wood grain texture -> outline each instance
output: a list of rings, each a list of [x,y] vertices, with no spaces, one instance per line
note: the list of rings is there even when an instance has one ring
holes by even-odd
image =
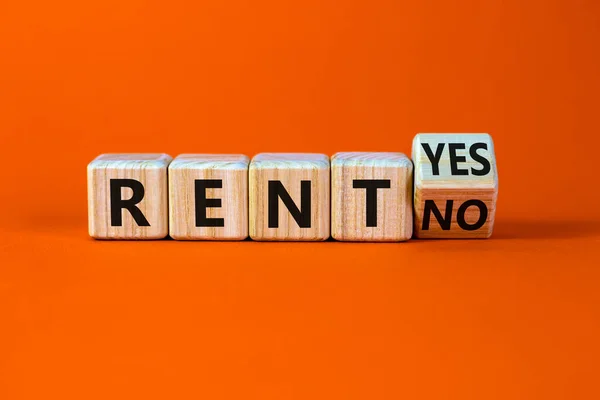
[[[102,154],[89,164],[87,168],[88,194],[88,211],[89,235],[98,239],[158,239],[166,237],[168,233],[168,219],[167,168],[172,159],[168,154]],[[110,179],[133,179],[141,182],[144,188],[144,198],[136,205],[140,210],[151,226],[139,226],[128,210],[121,210],[122,216],[122,226],[111,226],[110,193]],[[129,188],[121,188],[121,199],[127,199],[131,198],[133,191]]]
[[[402,153],[380,152],[342,152],[334,155],[331,160],[332,186],[332,221],[331,225],[332,237],[337,240],[346,241],[404,241],[411,238],[413,229],[412,189],[413,183],[413,168],[411,160]],[[390,188],[383,188],[377,189],[377,201],[376,226],[367,226],[367,196],[366,189],[352,187],[354,180],[376,180],[388,180]]]
[[[316,241],[329,239],[330,230],[330,165],[327,155],[319,154],[287,153],[263,153],[255,156],[250,164],[249,173],[249,189],[250,237],[255,240],[288,241]],[[311,180],[311,223],[310,228],[301,228],[296,222],[281,200],[279,200],[279,226],[275,228],[268,228],[268,184],[269,180],[280,180],[296,205],[300,208],[301,180]]]
[[[493,230],[498,190],[498,179],[493,141],[490,135],[484,133],[480,134],[417,134],[413,140],[412,157],[415,169],[414,176],[414,183],[415,236],[419,238],[487,238],[491,236]],[[462,204],[470,200],[478,200],[484,203],[488,213],[484,224],[476,230],[466,230],[460,227],[457,221],[458,210]],[[450,229],[445,231],[434,215],[430,213],[430,220],[429,229],[423,229],[425,206],[426,200],[433,200],[443,218],[446,214],[446,207],[448,199],[453,201]],[[478,155],[488,160],[490,167],[489,173],[483,176],[474,175],[473,170],[482,170],[482,164],[471,156],[470,147],[477,143],[484,143],[487,149],[480,148],[476,151]],[[465,157],[465,161],[456,162],[456,168],[468,171],[466,175],[452,175],[451,157],[449,147],[450,143],[464,144],[465,149],[456,151],[457,157]],[[439,173],[434,175],[433,164],[424,149],[424,144],[428,144],[434,154],[439,144],[444,144],[439,163]],[[469,206],[464,213],[464,219],[467,224],[475,225],[481,216],[480,209],[474,206]]]
[[[248,237],[248,173],[249,159],[246,155],[234,154],[182,154],[175,158],[169,166],[169,230],[171,238],[179,240],[242,240]],[[221,180],[221,188],[206,188],[206,199],[220,199],[221,207],[206,207],[206,218],[223,218],[224,227],[196,227],[196,220],[195,180],[202,179]]]

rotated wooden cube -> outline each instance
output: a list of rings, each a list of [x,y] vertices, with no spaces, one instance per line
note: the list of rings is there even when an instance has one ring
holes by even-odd
[[[169,231],[172,238],[180,240],[244,240],[248,235],[248,173],[249,159],[246,155],[232,154],[182,154],[174,159],[169,166]]]
[[[489,134],[418,134],[413,141],[412,157],[414,165],[414,193],[415,235],[419,238],[489,238],[493,230],[498,190],[498,179],[493,141]]]
[[[255,240],[304,241],[328,240],[330,231],[330,167],[329,158],[322,154],[280,153],[263,153],[255,156],[252,160],[249,170],[249,213],[250,237]]]
[[[100,239],[158,239],[166,237],[168,233],[168,203],[167,168],[172,159],[168,154],[102,154],[89,164],[87,170],[88,180],[88,216],[90,236]]]
[[[333,239],[344,241],[404,241],[411,238],[413,229],[412,189],[413,185],[413,168],[411,160],[402,153],[378,152],[342,152],[334,155],[331,160],[332,188],[332,217],[331,230]]]

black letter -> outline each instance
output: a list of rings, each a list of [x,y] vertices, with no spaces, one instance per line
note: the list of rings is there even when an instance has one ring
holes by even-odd
[[[436,149],[435,156],[433,153],[428,143],[422,143],[422,146],[427,156],[432,164],[432,175],[439,175],[439,164],[445,143],[439,143]]]
[[[278,216],[279,212],[279,206],[278,197],[282,200],[296,222],[302,228],[311,228],[311,180],[301,180],[301,210],[299,210],[284,187],[280,180],[268,181],[268,224],[269,228],[277,228],[279,224]]]
[[[478,200],[468,200],[461,205],[458,210],[457,215],[457,222],[460,227],[464,230],[471,231],[476,230],[482,227],[485,223],[487,219],[488,211],[487,206],[482,201]],[[475,206],[479,208],[480,214],[478,221],[471,225],[468,224],[465,220],[465,213],[468,207]]]
[[[222,180],[218,179],[206,179],[198,180],[195,180],[195,197],[196,219],[196,227],[224,227],[224,218],[207,218],[206,213],[208,207],[215,208],[221,207],[221,199],[206,199],[206,188],[222,188]]]
[[[489,160],[482,156],[477,153],[477,150],[481,148],[487,150],[488,148],[486,143],[474,143],[470,148],[469,152],[471,157],[476,161],[483,165],[483,169],[479,170],[472,168],[471,169],[472,174],[478,176],[485,176],[490,172],[491,168]]]
[[[110,198],[111,220],[111,226],[122,226],[122,209],[127,209],[131,214],[138,226],[151,226],[139,208],[135,206],[138,203],[143,199],[145,191],[141,182],[133,179],[110,179]],[[132,189],[133,193],[132,197],[128,200],[121,200],[121,188],[128,187]]]
[[[377,188],[391,188],[390,180],[353,180],[353,188],[361,188],[366,189],[366,227],[377,227]]]
[[[468,170],[464,169],[459,169],[457,165],[459,161],[460,162],[466,162],[466,156],[456,156],[456,150],[461,149],[465,149],[465,143],[450,143],[449,146],[450,157],[451,169],[451,175],[468,175]]]
[[[423,220],[422,226],[422,230],[429,230],[430,220],[430,215],[432,211],[434,215],[442,229],[443,230],[450,230],[452,213],[453,204],[453,200],[446,200],[446,206],[445,215],[446,216],[442,217],[441,213],[436,204],[434,200],[426,200],[425,202]]]

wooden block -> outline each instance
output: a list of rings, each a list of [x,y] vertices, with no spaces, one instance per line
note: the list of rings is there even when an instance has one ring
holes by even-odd
[[[498,190],[498,179],[492,138],[487,134],[419,134],[414,138],[412,153],[415,171],[414,207],[415,213],[415,235],[420,238],[487,238],[491,236],[493,228]]]
[[[322,154],[276,153],[263,153],[255,156],[251,162],[249,175],[250,183],[249,209],[250,215],[250,237],[255,240],[306,241],[316,241],[329,239],[330,225],[330,167],[329,158]]]
[[[412,191],[413,168],[411,160],[403,153],[375,152],[342,152],[334,155],[331,160],[332,178],[332,237],[337,240],[346,241],[402,241],[411,239],[413,228]]]
[[[168,154],[102,154],[89,164],[87,169],[88,181],[88,215],[90,236],[100,239],[158,239],[166,237],[168,230],[167,168],[172,159]]]
[[[232,154],[182,154],[174,159],[169,167],[169,231],[172,238],[180,240],[244,240],[248,235],[248,173],[249,159],[246,155]]]

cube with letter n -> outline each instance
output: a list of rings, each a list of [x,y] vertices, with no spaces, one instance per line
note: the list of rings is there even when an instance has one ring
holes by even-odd
[[[297,153],[260,153],[253,158],[249,168],[249,231],[251,239],[265,241],[322,241],[330,237],[330,158],[323,154]]]

